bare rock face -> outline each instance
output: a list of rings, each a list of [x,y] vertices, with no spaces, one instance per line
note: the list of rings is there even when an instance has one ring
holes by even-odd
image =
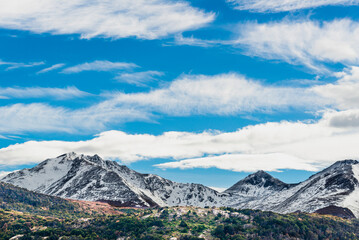
[[[316,210],[315,213],[317,213],[323,215],[330,215],[339,217],[347,219],[351,219],[355,218],[355,216],[351,210],[347,208],[338,207],[333,205],[330,206]]]

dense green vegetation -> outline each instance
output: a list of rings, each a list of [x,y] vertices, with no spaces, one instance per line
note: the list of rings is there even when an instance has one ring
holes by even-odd
[[[18,239],[60,239],[106,239],[141,239],[145,240],[168,239],[175,236],[178,240],[215,239],[332,239],[359,239],[359,221],[304,214],[291,214],[283,215],[267,212],[247,210],[185,208],[163,208],[147,210],[136,210],[125,215],[109,216],[96,216],[88,218],[71,218],[63,219],[27,214],[21,214],[16,212],[0,210],[0,239],[8,239],[17,235],[23,235]]]
[[[228,208],[204,208],[184,207],[141,209],[120,209],[117,215],[110,215],[100,214],[95,211],[91,213],[84,213],[78,204],[65,200],[31,192],[5,184],[0,184],[0,239],[9,239],[17,235],[17,239],[97,239],[133,239],[152,240],[173,238],[179,240],[218,239],[311,239],[359,239],[359,220],[347,220],[334,217],[300,213],[283,215],[274,213],[251,210],[240,210]]]
[[[231,212],[238,212],[250,216],[250,220],[244,220],[240,218],[229,218],[225,219],[212,231],[212,235],[220,239],[359,239],[359,221],[355,220],[349,221],[343,219],[326,216],[312,215],[302,213],[294,214],[287,214],[283,215],[270,212],[266,212],[249,210],[243,210],[227,209]]]

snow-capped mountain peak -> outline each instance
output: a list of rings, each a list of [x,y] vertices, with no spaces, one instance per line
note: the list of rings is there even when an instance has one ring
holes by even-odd
[[[126,206],[152,206],[156,205],[163,206],[186,205],[203,206],[222,206],[222,197],[226,194],[220,194],[214,190],[199,184],[187,184],[177,183],[152,174],[141,174],[113,161],[104,160],[97,155],[91,156],[80,154],[73,153],[73,152],[61,155],[55,158],[46,160],[31,169],[25,169],[8,175],[1,180],[3,181],[38,192],[65,198],[96,201],[108,201],[117,205]]]
[[[263,171],[258,171],[254,173],[241,180],[225,191],[226,192],[241,192],[243,191],[248,192],[249,188],[262,188],[267,189],[271,191],[279,191],[281,190],[290,188],[292,186],[289,184],[287,184],[275,178],[269,174]]]

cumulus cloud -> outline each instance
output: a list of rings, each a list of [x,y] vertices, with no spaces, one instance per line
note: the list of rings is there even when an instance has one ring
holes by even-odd
[[[262,24],[256,23],[248,23],[240,25],[239,30],[239,37],[231,42],[231,44],[243,49],[247,55],[257,56],[268,59],[276,59],[285,61],[292,64],[302,64],[310,68],[319,72],[327,71],[322,63],[342,63],[348,65],[355,65],[359,64],[359,46],[357,43],[359,40],[359,23],[348,19],[342,19],[322,23],[315,21],[287,21],[266,23]]]
[[[140,86],[145,86],[148,85],[146,84],[155,80],[159,77],[164,75],[164,73],[157,71],[143,71],[145,72],[126,73],[122,73],[117,75],[115,78],[117,81],[135,85]]]
[[[60,64],[55,64],[47,68],[41,70],[36,73],[39,74],[40,74],[52,71],[63,67],[64,66],[66,65],[62,63],[58,63]]]
[[[75,87],[59,88],[54,88],[32,87],[27,87],[23,88],[19,87],[15,87],[1,88],[0,86],[0,98],[6,99],[19,98],[25,99],[26,98],[52,98],[60,100],[64,100],[74,98],[78,98],[83,97],[90,96],[90,94],[86,92],[80,90]]]
[[[247,10],[255,12],[281,12],[297,10],[324,6],[333,5],[346,6],[355,5],[359,5],[359,0],[304,0],[306,1],[300,0],[286,0],[282,1],[274,0],[226,0],[231,4],[233,4],[236,9],[241,10]]]
[[[226,115],[277,110],[285,110],[289,108],[309,108],[314,109],[323,104],[319,98],[306,88],[298,88],[266,85],[260,82],[248,79],[238,74],[222,74],[213,76],[199,75],[189,75],[183,76],[173,81],[167,86],[147,92],[129,94],[119,93],[111,100],[120,105],[132,106],[138,108],[144,108],[151,111],[163,113],[176,116],[183,116],[197,114],[207,114]]]
[[[28,163],[37,163],[49,157],[54,157],[63,153],[73,151],[86,154],[97,154],[109,159],[118,159],[122,162],[128,163],[148,159],[168,159],[173,161],[158,165],[162,168],[204,168],[213,167],[236,171],[253,171],[261,169],[271,171],[286,169],[316,170],[335,161],[350,158],[358,158],[359,154],[357,143],[359,136],[359,127],[340,127],[331,125],[332,117],[339,116],[343,112],[328,112],[317,122],[274,122],[248,126],[233,132],[206,131],[201,133],[181,132],[166,132],[160,135],[140,134],[129,134],[119,131],[113,131],[103,132],[92,139],[85,141],[30,141],[0,149],[0,164],[11,165],[18,165]]]
[[[39,66],[45,64],[44,62],[33,62],[29,63],[13,62],[4,61],[0,60],[0,66],[2,65],[7,66],[6,71],[20,68],[27,68]]]
[[[349,109],[351,110],[341,111],[342,112],[331,111],[327,112],[324,116],[324,120],[326,120],[327,121],[329,126],[341,128],[347,128],[349,129],[355,127],[359,127],[359,109]]]
[[[103,37],[110,38],[118,38],[135,37],[143,39],[154,39],[164,37],[172,34],[194,29],[201,27],[213,21],[216,16],[212,13],[207,13],[199,9],[190,6],[188,2],[182,1],[158,0],[97,0],[91,1],[81,0],[65,1],[49,0],[45,1],[37,0],[13,0],[13,1],[0,1],[0,27],[9,29],[26,30],[38,33],[65,34],[79,34],[83,38]]]
[[[70,67],[66,68],[61,71],[61,73],[71,74],[72,73],[79,73],[85,71],[111,71],[118,70],[129,69],[137,67],[137,65],[132,63],[120,62],[113,62],[105,60],[95,60],[97,61],[83,63]]]

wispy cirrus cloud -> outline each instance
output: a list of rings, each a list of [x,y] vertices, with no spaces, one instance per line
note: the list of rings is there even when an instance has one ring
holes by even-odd
[[[55,64],[47,68],[45,68],[37,72],[37,74],[39,74],[46,73],[63,67],[66,65],[63,63],[58,63],[60,64]]]
[[[34,62],[26,63],[16,62],[12,62],[4,61],[0,60],[0,66],[2,65],[7,66],[5,70],[12,70],[20,68],[29,68],[38,66],[43,65],[46,63],[44,62]]]
[[[111,125],[133,121],[149,121],[151,114],[139,110],[128,108],[117,108],[109,103],[105,102],[81,109],[71,109],[63,107],[58,107],[47,104],[40,103],[22,104],[13,104],[0,107],[0,133],[15,134],[33,132],[63,132],[71,134],[85,134],[92,133],[104,130]]]
[[[208,40],[196,38],[194,36],[186,37],[185,37],[181,34],[177,34],[174,39],[174,44],[177,45],[186,45],[190,46],[207,47],[212,47],[218,45],[234,44],[232,43],[234,42],[230,41],[226,42],[222,40]]]
[[[64,100],[74,98],[80,98],[92,95],[83,91],[82,91],[75,87],[59,88],[55,88],[33,87],[8,87],[6,88],[0,88],[0,98],[7,99],[12,99],[17,98],[15,99],[36,98],[53,98],[59,100]]]
[[[133,121],[151,121],[162,116],[191,116],[195,115],[242,116],[255,113],[272,112],[284,112],[294,110],[317,112],[327,108],[349,111],[359,109],[359,105],[354,93],[359,90],[358,67],[353,67],[337,74],[339,78],[335,83],[297,87],[272,85],[249,79],[243,76],[233,73],[210,76],[202,75],[183,75],[169,84],[153,90],[134,93],[113,93],[105,95],[106,99],[95,104],[81,109],[73,109],[42,104],[17,104],[0,107],[0,127],[0,133],[39,132],[55,132],[62,131],[70,133],[76,133],[80,132],[91,133],[107,129],[115,124]],[[5,93],[14,97],[26,96],[31,97],[39,97],[50,96],[60,98],[72,97],[84,94],[77,89],[63,89],[63,91],[30,88],[27,94],[25,90],[17,89],[4,89]],[[359,118],[351,111],[352,120],[347,126],[353,126]],[[336,126],[342,126],[347,123],[336,116]]]
[[[10,139],[8,137],[1,135],[0,134],[0,139]]]
[[[227,0],[228,3],[232,4],[235,8],[239,10],[248,10],[254,12],[282,12],[298,10],[310,8],[313,8],[325,6],[346,6],[359,5],[359,0],[304,0],[306,1],[300,0],[286,0],[282,1],[274,0]]]
[[[89,1],[83,0],[64,1],[60,2],[55,0],[42,1],[38,0],[30,1],[24,0],[0,1],[0,27],[4,28],[31,31],[37,33],[66,34],[78,34],[87,39],[97,37],[112,38],[116,39],[120,38],[135,37],[142,39],[155,39],[165,37],[169,35],[201,27],[213,21],[215,17],[215,13],[207,13],[197,8],[192,7],[188,2],[182,1],[158,0],[138,0],[134,1],[122,0]]]
[[[121,73],[116,76],[115,78],[118,82],[122,82],[139,86],[145,86],[148,85],[146,84],[155,80],[159,77],[164,75],[164,73],[163,72],[155,71],[145,71],[143,72],[125,73]]]
[[[119,106],[123,105],[155,112],[175,116],[181,116],[209,114],[220,115],[230,115],[243,114],[251,112],[282,111],[291,108],[309,108],[313,110],[324,104],[319,97],[307,88],[298,88],[279,86],[273,86],[256,81],[234,73],[210,76],[202,75],[184,75],[175,80],[168,85],[148,92],[132,93],[127,94],[123,93],[115,94],[111,101],[116,102]]]
[[[61,131],[71,133],[85,132],[90,133],[106,129],[114,124],[132,121],[150,121],[155,116],[159,117],[163,115],[178,116],[201,115],[230,115],[277,110],[284,110],[292,108],[316,109],[318,105],[314,100],[317,96],[303,88],[290,88],[264,85],[259,82],[253,81],[236,74],[225,74],[213,76],[206,76],[202,75],[196,76],[184,76],[174,81],[169,85],[152,91],[128,94],[122,93],[110,94],[107,99],[91,106],[80,109],[73,109],[62,107],[56,107],[46,104],[17,104],[0,107],[0,133],[45,132],[57,132]],[[4,95],[16,97],[26,96],[30,97],[43,96],[64,97],[68,94],[82,94],[76,89],[69,89],[61,91],[44,89],[29,89],[25,90],[21,89],[4,89]]]
[[[324,63],[342,63],[348,65],[355,65],[359,64],[359,47],[357,43],[359,40],[359,23],[348,19],[341,19],[328,22],[308,21],[286,21],[265,23],[261,24],[257,23],[247,23],[239,26],[238,38],[234,40],[231,44],[240,48],[244,49],[245,53],[249,55],[261,57],[267,59],[281,60],[293,64],[297,64],[304,65],[316,71],[320,72],[327,71]]]
[[[113,62],[105,60],[95,60],[97,61],[83,63],[63,69],[61,72],[67,74],[78,73],[86,71],[114,71],[126,69],[130,69],[138,67],[137,65],[133,63],[121,62]]]
[[[295,65],[302,65],[319,74],[331,74],[332,72],[327,64],[343,64],[347,66],[359,65],[359,48],[357,43],[359,40],[359,22],[347,18],[330,21],[300,20],[286,20],[265,23],[249,22],[239,24],[231,30],[235,36],[228,40],[218,39],[210,40],[191,37],[185,37],[178,35],[175,39],[175,44],[180,45],[188,45],[204,47],[227,46],[240,49],[242,54],[258,57],[271,60],[280,60]]]

